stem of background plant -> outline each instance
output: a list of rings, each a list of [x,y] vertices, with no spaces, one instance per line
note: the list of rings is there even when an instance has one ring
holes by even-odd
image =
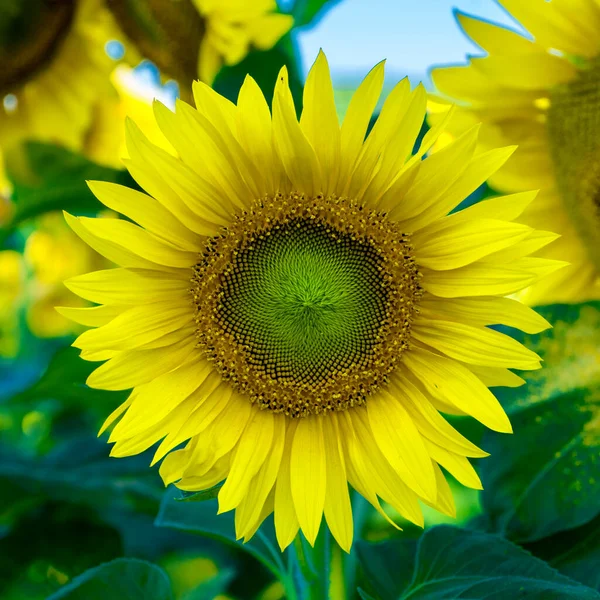
[[[341,550],[332,538],[327,527],[323,524],[313,548],[302,536],[298,536],[290,549],[292,574],[295,584],[298,600],[346,600],[342,554]]]

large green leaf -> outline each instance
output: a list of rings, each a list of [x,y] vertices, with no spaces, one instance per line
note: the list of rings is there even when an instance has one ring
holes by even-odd
[[[302,96],[303,86],[298,64],[298,51],[290,35],[286,35],[282,40],[269,51],[251,51],[244,60],[236,65],[223,68],[219,73],[213,85],[215,90],[233,102],[237,101],[239,91],[247,74],[252,76],[260,87],[269,105],[271,104],[275,85],[279,72],[283,65],[287,67],[290,87],[298,113],[302,105]]]
[[[438,526],[425,532],[420,540],[416,557],[416,566],[411,583],[401,596],[401,600],[440,600],[462,598],[473,600],[550,600],[600,600],[600,594],[562,575],[548,565],[512,543],[498,536],[449,526]]]
[[[94,213],[105,208],[93,195],[86,184],[86,180],[100,180],[118,183],[132,187],[136,187],[135,183],[126,171],[106,167],[93,163],[81,155],[58,146],[36,142],[28,142],[25,147],[24,168],[9,170],[13,186],[12,198],[15,204],[15,213],[2,232],[4,236],[24,221],[48,211],[65,210],[79,214]],[[24,159],[19,155],[19,163]],[[7,157],[10,166],[10,153]]]
[[[357,542],[356,549],[363,572],[364,587],[373,590],[381,600],[395,600],[410,583],[412,579],[415,564],[417,541],[403,538],[376,543],[370,543],[362,541]]]
[[[9,532],[5,529],[0,537],[0,597],[4,600],[41,600],[58,589],[61,580],[78,575],[89,568],[122,555],[122,542],[116,529],[101,522],[92,509],[72,504],[51,502],[36,508],[18,519]]]
[[[527,380],[527,386],[499,391],[498,395],[510,417],[515,432],[512,436],[487,433],[481,445],[492,455],[482,462],[483,506],[492,530],[503,533],[518,541],[533,541],[560,531],[579,526],[593,519],[600,511],[600,362],[600,302],[578,305],[556,305],[542,308],[538,311],[554,325],[553,329],[538,335],[521,335],[520,340],[544,359],[542,370],[522,374]]]
[[[56,399],[70,407],[74,406],[100,410],[107,415],[119,404],[126,399],[127,392],[109,392],[88,387],[85,382],[90,373],[98,367],[98,363],[86,361],[80,358],[78,349],[71,347],[66,347],[57,351],[39,380],[31,386],[13,396],[9,401],[13,403],[50,399]]]
[[[71,600],[143,600],[169,600],[173,598],[169,578],[163,569],[151,563],[137,559],[121,558],[88,570],[48,598],[48,600],[66,599]]]
[[[295,25],[299,27],[309,25],[313,26],[324,16],[329,9],[340,2],[340,0],[296,0],[293,10],[293,14],[295,21]]]
[[[110,458],[108,445],[95,438],[85,436],[64,442],[45,457],[37,458],[17,454],[12,448],[0,446],[0,487],[9,486],[20,489],[25,494],[31,494],[38,497],[84,504],[95,507],[99,510],[134,509],[153,512],[158,505],[161,495],[159,479],[155,471],[149,468],[150,458],[147,454],[121,459]]]
[[[528,545],[528,549],[541,558],[545,560],[564,574],[593,588],[600,591],[600,526],[600,515],[592,521],[580,527],[553,535]]]
[[[281,555],[274,540],[274,534],[264,524],[251,540],[247,543],[236,540],[233,512],[217,515],[218,507],[216,500],[207,500],[203,502],[180,502],[180,493],[170,486],[165,492],[155,524],[161,527],[169,527],[218,539],[249,553],[255,557],[277,576],[282,577],[285,570],[281,559]]]

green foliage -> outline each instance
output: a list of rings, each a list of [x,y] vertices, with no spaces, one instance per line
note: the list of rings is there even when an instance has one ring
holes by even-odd
[[[296,26],[300,27],[307,26],[314,26],[325,14],[332,7],[340,2],[340,0],[296,0],[293,9],[293,14]]]
[[[12,397],[9,401],[14,404],[19,403],[29,403],[34,401],[57,398],[65,405],[72,407],[95,407],[105,415],[126,398],[127,393],[116,393],[93,389],[84,383],[93,370],[97,368],[98,363],[81,360],[78,349],[71,347],[65,347],[57,351],[52,358],[48,366],[40,378],[30,386]]]
[[[11,220],[0,233],[5,236],[25,221],[47,212],[64,210],[78,214],[94,214],[106,208],[93,196],[86,183],[87,180],[101,180],[136,187],[134,181],[127,172],[106,167],[96,164],[79,154],[58,146],[37,142],[28,142],[22,150],[15,151],[18,155],[7,155],[7,161],[11,180],[14,187],[12,196],[15,206],[15,211]]]
[[[120,598],[130,600],[169,600],[173,598],[169,579],[165,572],[158,566],[148,562],[136,559],[120,558],[91,569],[79,576],[51,596],[48,600],[105,600],[109,598]]]
[[[600,515],[592,521],[574,529],[562,532],[528,545],[528,549],[536,555],[543,559],[564,574],[588,586],[600,591],[600,552]]]
[[[160,499],[160,485],[155,472],[148,468],[149,457],[143,455],[124,460],[115,460],[108,457],[106,444],[91,437],[84,436],[64,441],[46,456],[38,458],[18,454],[13,450],[0,447],[0,484],[16,486],[24,493],[33,494],[39,498],[75,502],[102,509],[132,508],[141,511],[154,511]]]
[[[483,505],[492,529],[518,541],[531,541],[587,523],[600,512],[600,373],[597,360],[600,355],[600,302],[578,305],[556,305],[542,308],[538,311],[554,325],[553,329],[537,335],[518,336],[526,346],[540,354],[544,361],[544,369],[522,374],[529,384],[522,387],[498,391],[498,395],[506,408],[514,428],[514,436],[508,436],[486,433],[482,445],[492,456],[482,461]]]
[[[417,541],[409,539],[395,539],[375,544],[359,541],[356,549],[366,582],[378,595],[381,600],[394,600],[399,598],[404,589],[408,587],[412,579],[416,558]]]
[[[285,570],[281,555],[274,539],[274,532],[268,532],[265,526],[246,544],[236,540],[233,513],[228,513],[217,516],[218,507],[216,500],[208,500],[204,502],[192,503],[178,501],[179,493],[173,488],[168,488],[164,495],[155,524],[160,527],[169,527],[218,539],[241,549],[249,553],[257,559],[275,575],[283,577]]]
[[[600,599],[600,594],[560,574],[545,563],[507,540],[495,535],[447,526],[439,526],[426,531],[420,538],[414,559],[414,567],[410,584],[398,595],[396,587],[382,586],[380,582],[395,578],[399,570],[401,580],[407,581],[406,549],[401,549],[395,556],[393,546],[363,552],[363,565],[365,558],[369,570],[376,576],[371,580],[375,592],[383,600],[391,599],[408,600],[439,600],[459,598],[468,598],[472,600],[494,600],[526,598],[530,600],[589,600]],[[373,559],[378,553],[386,552],[386,565],[394,564],[395,570],[381,575],[377,572],[382,564]]]

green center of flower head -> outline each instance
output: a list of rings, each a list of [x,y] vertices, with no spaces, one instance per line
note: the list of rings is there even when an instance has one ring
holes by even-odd
[[[192,291],[197,307],[196,315],[200,344],[225,378],[230,380],[238,390],[263,407],[295,417],[331,410],[341,410],[362,402],[386,381],[408,343],[411,319],[420,290],[408,238],[386,221],[383,215],[367,211],[346,200],[319,197],[313,200],[293,196],[260,202],[249,212],[239,216],[221,237],[211,240],[201,262],[197,266]]]
[[[76,8],[76,0],[1,0],[0,6],[0,96],[10,93],[18,86],[26,81],[34,74],[43,68],[52,58],[70,29]]]
[[[582,69],[576,79],[569,83],[556,88],[551,92],[548,116],[548,128],[551,150],[559,191],[572,220],[586,246],[590,257],[600,271],[600,59],[596,59]]]

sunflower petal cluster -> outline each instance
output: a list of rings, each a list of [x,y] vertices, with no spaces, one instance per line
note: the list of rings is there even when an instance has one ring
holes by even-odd
[[[280,547],[285,549],[301,530],[312,545],[323,519],[342,549],[350,550],[353,522],[348,483],[390,521],[386,504],[413,523],[423,525],[420,501],[450,516],[456,513],[445,470],[467,487],[482,488],[469,459],[487,456],[449,424],[442,413],[470,415],[494,431],[511,432],[510,422],[489,387],[522,385],[523,380],[509,369],[539,369],[541,359],[512,338],[489,326],[502,324],[535,334],[549,325],[531,309],[507,297],[565,264],[531,255],[557,237],[516,222],[537,195],[528,191],[491,199],[457,212],[455,208],[508,161],[515,147],[479,151],[479,128],[474,126],[437,153],[428,154],[451,115],[416,142],[425,115],[427,95],[422,85],[413,90],[405,78],[387,97],[374,127],[369,127],[382,90],[385,65],[378,63],[359,86],[340,125],[326,57],[320,53],[308,76],[299,120],[284,68],[276,81],[272,112],[255,80],[247,76],[235,105],[202,83],[193,84],[195,108],[179,100],[174,112],[157,102],[153,105],[157,124],[172,147],[172,153],[151,144],[131,120],[127,125],[128,169],[145,193],[108,183],[92,182],[90,188],[105,205],[128,219],[97,219],[65,215],[69,225],[85,242],[120,267],[75,277],[65,285],[97,307],[60,311],[88,328],[74,343],[86,360],[103,362],[87,379],[92,388],[131,391],[129,398],[107,419],[101,431],[110,427],[111,456],[128,457],[158,444],[154,457],[164,482],[191,492],[219,485],[219,512],[235,510],[236,536],[248,540],[272,512]]]
[[[521,297],[530,304],[545,304],[559,302],[577,302],[600,298],[600,222],[598,218],[598,153],[600,98],[597,91],[600,81],[600,3],[596,0],[527,0],[497,0],[525,30],[523,34],[469,15],[458,13],[457,18],[465,34],[484,51],[485,55],[471,58],[468,65],[436,68],[432,72],[432,79],[445,100],[458,105],[448,129],[456,136],[477,123],[482,123],[480,146],[482,150],[508,144],[518,144],[518,149],[502,168],[490,178],[490,184],[502,193],[511,193],[531,189],[540,189],[538,199],[519,217],[519,222],[560,233],[561,238],[551,245],[536,252],[535,256],[566,260],[571,264],[527,289]],[[443,99],[429,119],[433,124],[443,118],[449,106]]]

